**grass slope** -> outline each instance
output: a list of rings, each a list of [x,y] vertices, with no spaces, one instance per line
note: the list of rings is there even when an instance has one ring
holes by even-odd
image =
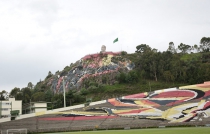
[[[162,89],[171,88],[182,86],[188,85],[185,83],[177,83],[167,82],[169,83],[159,81],[143,80],[137,83],[127,84],[124,83],[122,84],[109,85],[105,85],[101,88],[99,88],[95,90],[89,91],[89,93],[87,95],[88,98],[92,98],[93,101],[97,101],[112,98],[119,97],[123,96],[128,95],[139,93],[148,92]]]

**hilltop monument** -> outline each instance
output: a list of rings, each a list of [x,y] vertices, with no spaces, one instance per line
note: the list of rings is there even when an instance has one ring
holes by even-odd
[[[104,45],[102,45],[101,50],[102,53],[106,52],[106,46]]]

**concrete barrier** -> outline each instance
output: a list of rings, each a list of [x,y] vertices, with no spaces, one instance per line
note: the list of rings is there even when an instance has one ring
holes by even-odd
[[[210,124],[205,124],[206,127],[210,127]]]
[[[46,111],[39,112],[35,113],[28,114],[18,115],[20,116],[16,117],[16,121],[17,120],[28,118],[42,115],[47,114],[52,114],[58,112],[65,111],[78,108],[83,108],[84,106],[84,104],[79,104],[81,105],[77,105],[68,107],[55,109]],[[101,100],[103,101],[99,101],[90,103],[91,106],[95,105],[100,104],[106,103],[106,100]],[[10,118],[2,118],[1,117],[0,122],[7,122],[11,120]]]
[[[0,118],[0,123],[7,122],[11,120],[11,118],[9,117],[5,118]]]
[[[106,103],[106,100],[101,100],[103,101],[91,102],[89,106],[91,106],[101,104]]]
[[[34,113],[21,115],[17,117],[16,116],[16,120],[18,120],[28,118],[42,115],[47,114],[52,114],[52,113],[64,111],[73,109],[77,108],[81,108],[84,107],[84,104],[79,104],[81,105],[77,105],[68,107],[55,109],[47,111],[38,112]]]
[[[65,111],[73,109],[80,108],[84,107],[84,104],[79,104],[81,105],[77,105],[68,107],[55,109],[47,111],[45,111],[45,114],[50,114],[54,112],[58,112]]]
[[[129,130],[130,128],[130,126],[126,127],[124,127],[124,130]]]
[[[26,118],[35,117],[36,116],[35,113],[30,113],[32,114],[24,114],[17,117],[16,118],[15,120],[25,119]]]

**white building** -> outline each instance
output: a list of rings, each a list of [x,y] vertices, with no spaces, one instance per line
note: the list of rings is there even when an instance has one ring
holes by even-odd
[[[29,103],[24,105],[23,108],[23,114],[35,113],[45,111],[47,111],[47,102],[31,102]]]
[[[9,117],[11,117],[11,111],[15,111],[17,112],[18,110],[19,115],[22,114],[22,100],[15,100],[15,98],[9,98],[9,100],[4,100],[0,101],[0,118]]]

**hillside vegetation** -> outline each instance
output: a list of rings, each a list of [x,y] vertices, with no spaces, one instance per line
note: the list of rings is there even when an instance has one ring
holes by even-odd
[[[147,92],[165,88],[177,87],[185,85],[201,83],[210,80],[210,37],[203,37],[199,45],[190,46],[182,43],[176,48],[173,42],[169,42],[169,46],[166,51],[160,52],[156,49],[149,46],[150,45],[143,44],[136,46],[136,52],[128,55],[126,51],[119,53],[100,53],[92,55],[87,55],[75,63],[65,67],[62,71],[57,71],[54,75],[49,71],[45,79],[38,82],[34,86],[30,81],[26,87],[21,89],[16,87],[11,91],[9,95],[14,97],[19,100],[23,100],[23,104],[32,101],[43,101],[52,102],[51,108],[56,108],[63,107],[63,87],[62,82],[65,77],[66,102],[67,106],[76,104],[83,103],[90,99],[93,101],[115,97],[142,92]],[[0,95],[1,99],[6,99],[3,95],[3,90]]]

